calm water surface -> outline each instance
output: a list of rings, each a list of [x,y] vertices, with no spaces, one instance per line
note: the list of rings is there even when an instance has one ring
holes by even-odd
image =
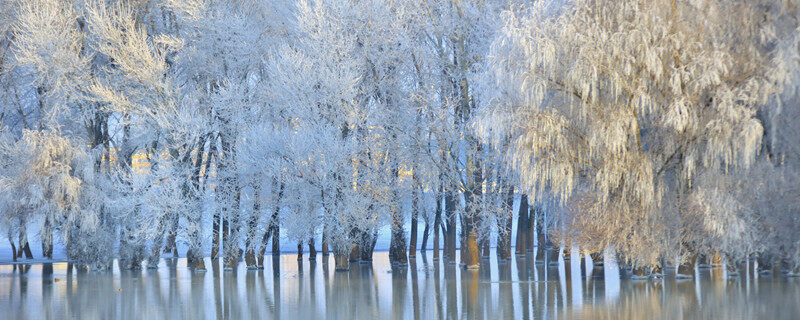
[[[320,255],[315,262],[298,262],[294,254],[277,257],[262,270],[247,270],[242,263],[238,271],[222,271],[208,259],[209,271],[196,274],[187,269],[185,259],[164,259],[158,269],[136,271],[114,270],[106,272],[80,273],[70,269],[67,263],[0,266],[0,319],[336,319],[699,319],[800,319],[800,280],[780,276],[726,280],[720,268],[700,269],[697,280],[676,280],[668,274],[662,281],[639,281],[621,280],[616,265],[611,261],[600,267],[581,268],[577,258],[556,264],[534,262],[530,256],[498,264],[496,260],[483,261],[480,270],[465,270],[457,266],[432,260],[432,253],[420,256],[406,268],[391,270],[386,252],[376,252],[372,264],[352,264],[349,272],[334,272],[332,256],[326,264]]]

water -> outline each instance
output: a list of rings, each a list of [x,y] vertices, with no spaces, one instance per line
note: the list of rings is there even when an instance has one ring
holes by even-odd
[[[158,269],[135,271],[115,270],[104,272],[78,273],[66,263],[23,265],[0,265],[0,319],[322,319],[546,319],[565,318],[588,319],[800,319],[800,280],[781,276],[725,280],[720,268],[700,269],[697,280],[677,280],[668,275],[662,281],[640,281],[620,280],[615,264],[608,262],[601,268],[588,268],[592,275],[584,277],[576,257],[556,265],[533,263],[530,256],[498,264],[494,258],[483,262],[480,270],[467,270],[432,259],[432,253],[419,257],[404,270],[391,270],[386,252],[376,252],[373,264],[351,264],[351,271],[335,273],[332,256],[326,265],[320,255],[315,263],[304,259],[300,264],[294,255],[283,255],[275,259],[262,270],[247,270],[242,263],[238,271],[222,271],[208,260],[209,271],[196,274],[187,269],[185,259],[164,259]]]

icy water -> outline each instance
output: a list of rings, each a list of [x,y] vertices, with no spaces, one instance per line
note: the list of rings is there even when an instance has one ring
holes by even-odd
[[[474,271],[432,260],[431,252],[419,257],[406,268],[391,270],[386,252],[376,252],[373,264],[353,264],[348,272],[334,272],[332,256],[326,265],[320,255],[315,263],[304,259],[300,264],[294,255],[283,255],[271,261],[263,270],[247,270],[243,265],[236,271],[222,271],[207,259],[208,272],[194,273],[187,269],[185,259],[164,259],[158,269],[131,271],[112,270],[107,272],[79,273],[64,263],[25,265],[0,265],[0,319],[323,319],[666,319],[800,319],[800,280],[780,276],[726,280],[720,268],[700,269],[697,280],[676,280],[668,274],[662,281],[641,281],[621,280],[613,261],[597,268],[584,268],[592,271],[589,276],[583,276],[576,257],[556,265],[533,262],[530,256],[499,264],[493,258]]]

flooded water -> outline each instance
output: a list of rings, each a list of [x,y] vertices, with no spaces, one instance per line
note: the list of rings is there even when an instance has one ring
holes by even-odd
[[[298,262],[295,255],[283,255],[274,259],[262,270],[247,270],[242,263],[238,271],[222,271],[208,260],[209,271],[202,273],[190,272],[184,259],[164,259],[158,269],[135,271],[117,270],[87,273],[74,271],[67,263],[0,266],[0,319],[323,319],[685,319],[800,319],[800,280],[780,276],[726,280],[720,268],[700,269],[696,280],[677,280],[668,274],[660,281],[635,281],[620,279],[616,265],[611,261],[600,267],[581,268],[577,258],[556,264],[534,262],[530,256],[498,264],[494,258],[483,262],[480,270],[466,270],[454,265],[432,260],[431,252],[419,257],[406,268],[391,270],[386,252],[376,252],[372,264],[353,264],[348,272],[334,272],[332,256],[326,264],[320,255],[315,262]]]

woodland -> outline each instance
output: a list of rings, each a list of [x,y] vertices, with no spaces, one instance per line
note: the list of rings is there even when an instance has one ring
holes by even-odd
[[[751,260],[761,268],[800,276],[800,1],[741,0],[534,0],[0,0],[0,231],[9,241],[13,259],[32,258],[31,245],[41,245],[43,258],[52,259],[55,247],[63,248],[66,258],[89,270],[107,270],[116,258],[122,268],[156,267],[163,256],[186,256],[190,269],[205,270],[205,258],[220,259],[225,268],[261,268],[265,256],[280,254],[280,240],[296,243],[299,257],[333,256],[336,270],[347,270],[351,261],[370,261],[379,235],[390,236],[389,257],[393,265],[404,265],[421,251],[433,250],[434,258],[476,269],[492,253],[501,261],[528,252],[552,258],[576,248],[598,260],[608,251],[642,277],[670,265],[687,275],[697,263],[723,262],[733,275]],[[32,231],[42,243],[28,241]]]

